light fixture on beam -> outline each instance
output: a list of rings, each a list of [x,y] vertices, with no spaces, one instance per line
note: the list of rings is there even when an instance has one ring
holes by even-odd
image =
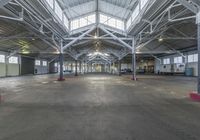
[[[159,42],[163,42],[164,41],[163,37],[160,36],[158,40]]]
[[[98,37],[95,31],[94,39],[97,39]]]

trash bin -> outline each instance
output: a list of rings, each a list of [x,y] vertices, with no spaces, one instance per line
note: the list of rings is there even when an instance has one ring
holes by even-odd
[[[188,76],[193,76],[193,70],[195,69],[191,68],[186,68],[185,71],[185,75]]]

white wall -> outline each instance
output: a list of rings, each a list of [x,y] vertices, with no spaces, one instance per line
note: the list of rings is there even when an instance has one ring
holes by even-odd
[[[20,64],[7,64],[7,76],[19,76],[20,74]]]
[[[0,77],[5,77],[6,75],[6,64],[0,63]]]
[[[37,75],[44,74],[48,74],[49,72],[49,65],[47,62],[47,66],[43,66],[42,61],[47,61],[45,60],[36,59],[39,60],[40,60],[40,65],[39,66],[35,65],[34,70],[34,74]]]
[[[5,63],[0,63],[0,77],[13,76],[19,76],[20,74],[20,67],[21,61],[19,60],[21,60],[19,55],[16,55],[17,58],[18,56],[18,64],[9,64],[7,56],[9,56],[9,54],[5,52],[0,52],[0,54],[5,55],[6,61],[5,59]]]
[[[174,55],[165,56],[158,59],[161,59],[161,64],[159,60],[156,60],[155,63],[155,72],[157,75],[158,71],[162,72],[166,72],[166,71],[168,72],[171,68],[171,66],[170,65],[174,64],[174,57],[177,57],[181,55],[176,54]],[[186,61],[183,57],[183,62],[185,65],[184,69],[185,68],[192,68],[194,69],[193,74],[193,76],[198,76],[198,62],[186,63]],[[170,62],[171,64],[169,65],[164,65],[163,63],[163,59],[164,59],[166,58],[170,58]],[[187,52],[183,54],[186,56],[186,57],[191,54],[197,54],[197,51],[190,51],[192,52]],[[168,68],[164,70],[163,67],[165,66]]]

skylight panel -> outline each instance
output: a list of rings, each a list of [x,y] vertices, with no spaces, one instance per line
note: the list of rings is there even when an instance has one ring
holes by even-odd
[[[60,19],[62,20],[63,16],[63,12],[57,1],[55,1],[55,12]]]
[[[96,22],[96,18],[95,14],[88,16],[88,21],[89,23],[87,24],[92,24]]]
[[[133,22],[139,14],[140,8],[139,10],[139,5],[137,5],[137,6],[133,12],[131,17],[132,19]]]
[[[140,0],[141,8],[142,9],[145,7],[148,2],[148,0]]]
[[[140,12],[140,8],[139,4],[138,4],[131,15],[131,16],[128,20],[126,24],[126,28],[128,29],[138,16]],[[142,1],[143,1],[144,0],[142,0]],[[147,0],[145,0],[145,1],[146,1]]]
[[[88,25],[88,23],[87,18],[81,18],[80,21],[80,27],[83,27]]]
[[[54,7],[54,0],[46,0],[46,1],[53,10]]]
[[[130,27],[132,22],[131,17],[130,17],[127,22],[126,25],[127,29]]]
[[[101,14],[100,15],[100,23],[107,25],[111,27],[118,28],[116,29],[124,30],[124,21],[118,19],[108,16]]]
[[[65,15],[64,17],[64,24],[69,30],[69,21],[67,17]]]
[[[124,22],[119,20],[116,20],[116,27],[119,29],[124,30]]]
[[[95,14],[94,14],[87,16],[76,19],[71,21],[71,30],[73,30],[83,27],[88,26],[88,25],[96,23],[96,18]]]
[[[71,24],[71,29],[73,30],[79,28],[79,19],[75,20],[73,20]]]
[[[104,24],[108,24],[108,17],[104,15],[100,14],[100,22]]]
[[[108,20],[108,25],[112,27],[116,27],[116,19],[112,18]]]

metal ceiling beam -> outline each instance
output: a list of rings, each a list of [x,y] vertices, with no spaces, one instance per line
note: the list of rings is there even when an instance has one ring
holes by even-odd
[[[195,5],[190,2],[192,1],[184,0],[175,0],[178,2],[188,9],[189,10],[194,13],[197,14],[199,10],[196,6],[193,6]]]
[[[108,34],[113,37],[114,40],[118,40],[119,42],[125,46],[130,49],[132,49],[132,47],[128,44],[113,34],[103,27],[101,25],[99,28],[101,29]]]
[[[79,40],[80,40],[85,36],[91,32],[97,27],[95,26],[91,28],[87,31],[81,35],[70,42],[63,47],[63,50],[65,50],[69,47],[75,43]]]
[[[6,5],[11,1],[13,0],[1,0],[0,3],[0,8],[4,7]]]
[[[83,37],[82,40],[113,40],[113,37],[95,37],[97,38],[91,37]],[[132,38],[118,37],[119,39],[124,40],[132,40]],[[73,40],[77,38],[74,37],[70,37],[72,38],[65,38],[65,40]]]

